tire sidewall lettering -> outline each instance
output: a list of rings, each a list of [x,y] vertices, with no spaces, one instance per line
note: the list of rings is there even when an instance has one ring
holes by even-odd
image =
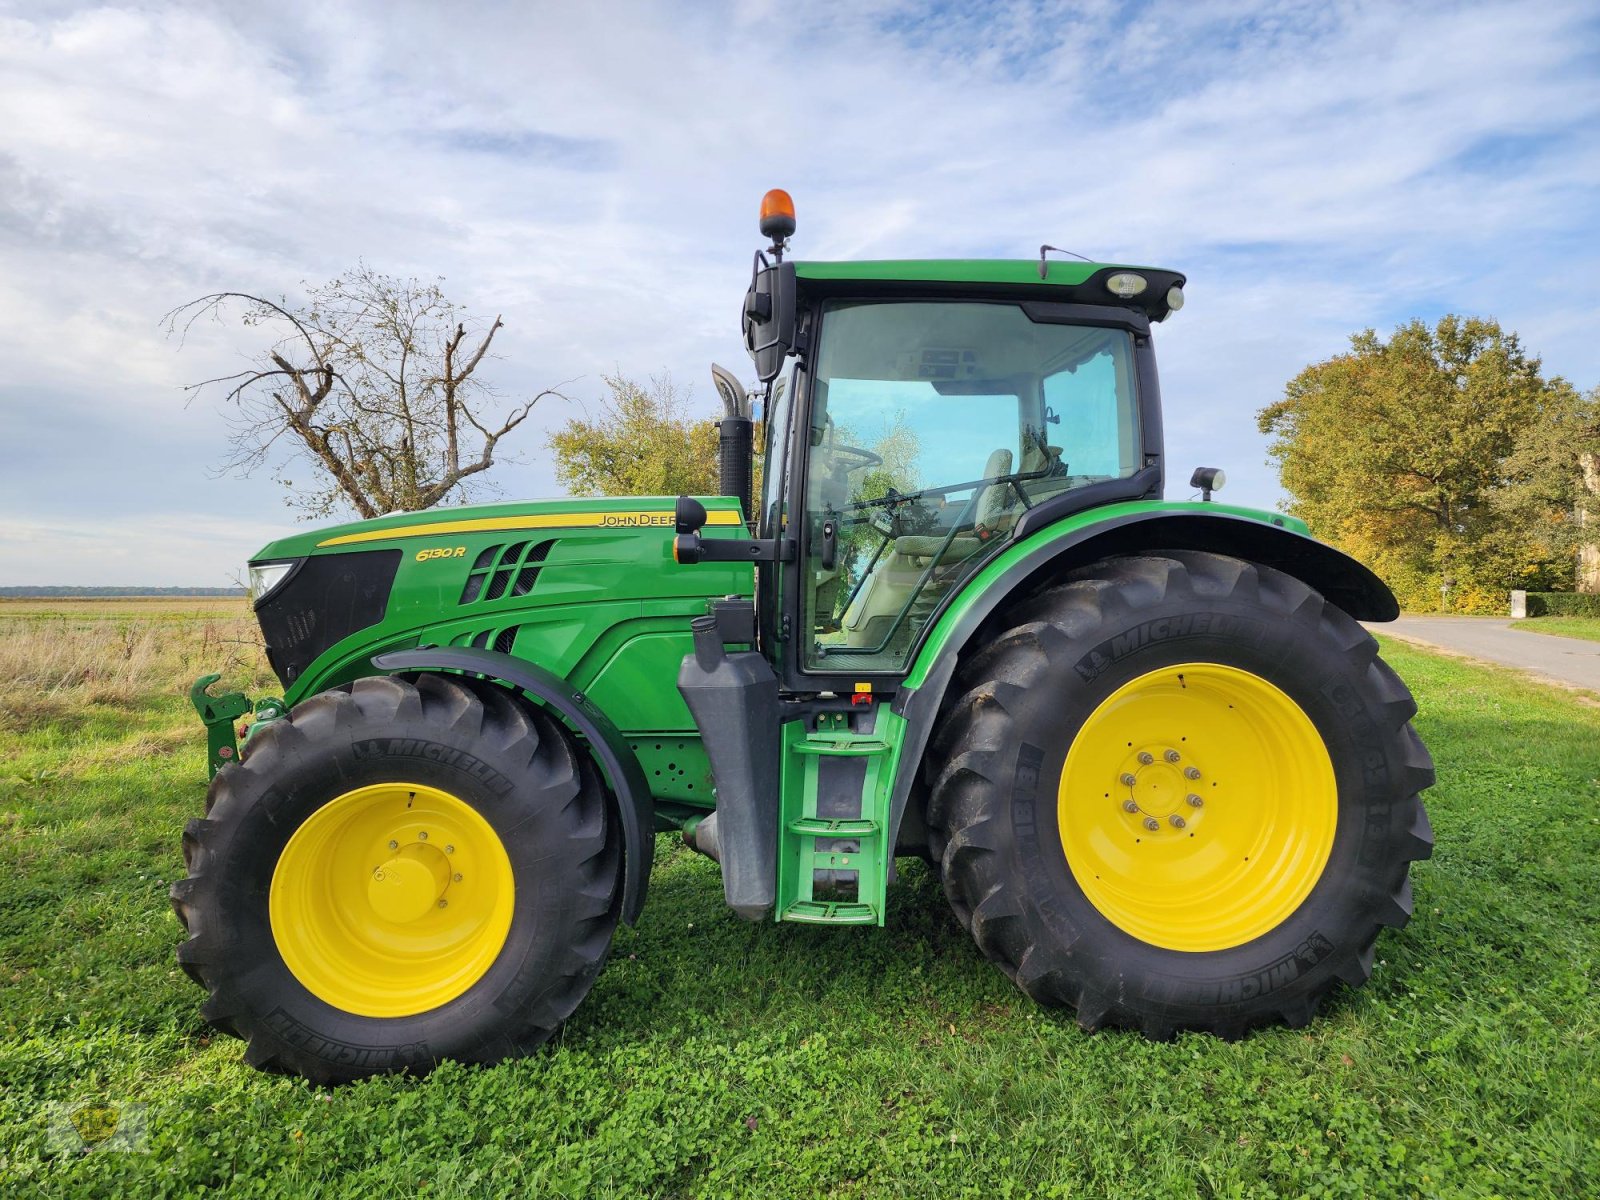
[[[403,759],[415,759],[425,763],[436,763],[459,771],[469,778],[478,789],[486,790],[495,797],[503,797],[515,787],[513,781],[473,754],[464,749],[425,739],[392,736],[360,739],[351,742],[351,754],[357,762],[375,760],[390,762]]]
[[[1053,799],[1047,799],[1042,811],[1039,802],[1041,789],[1051,793],[1047,767],[1049,759],[1044,750],[1030,742],[1019,742],[1011,768],[1011,833],[1016,865],[1036,900],[1034,906],[1039,915],[1067,946],[1077,939],[1078,929],[1058,899],[1060,879],[1050,867],[1050,853],[1041,842],[1041,825],[1054,833],[1055,816]],[[1051,835],[1045,840],[1059,842]]]
[[[1105,639],[1073,664],[1073,672],[1082,684],[1092,685],[1132,656],[1153,647],[1194,638],[1226,638],[1234,649],[1255,649],[1268,642],[1269,628],[1265,621],[1248,616],[1220,611],[1200,611],[1160,616],[1135,623]],[[1131,678],[1142,672],[1136,670],[1126,676]],[[1185,661],[1182,657],[1172,661]]]

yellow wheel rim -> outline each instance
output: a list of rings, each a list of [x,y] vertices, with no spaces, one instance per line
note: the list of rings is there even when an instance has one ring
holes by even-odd
[[[1075,880],[1093,906],[1120,929],[1152,945],[1183,952],[1215,951],[1245,943],[1281,925],[1309,895],[1326,866],[1337,825],[1337,787],[1327,748],[1306,713],[1280,689],[1247,671],[1215,664],[1189,663],[1149,672],[1120,687],[1094,710],[1070,747],[1059,786],[1058,817],[1063,852]]]
[[[448,792],[419,784],[383,783],[347,791],[320,808],[293,833],[274,870],[269,896],[269,914],[274,941],[290,971],[312,994],[344,1012],[373,1017],[402,1017],[433,1009],[463,994],[486,973],[504,946],[511,924],[514,888],[510,860],[498,835],[476,809]]]

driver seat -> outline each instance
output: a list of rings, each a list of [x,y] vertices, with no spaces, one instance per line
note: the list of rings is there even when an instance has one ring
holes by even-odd
[[[933,558],[945,544],[944,536],[905,535],[895,538],[891,550],[880,559],[840,620],[847,646],[874,646],[887,634]],[[997,521],[1007,508],[1011,484],[990,484],[981,491],[975,507],[975,523],[980,529],[985,519]],[[951,566],[968,558],[985,544],[978,536],[957,535],[939,557],[939,567]],[[1012,473],[1013,451],[1003,448],[991,452],[982,475],[987,479]],[[935,571],[918,602],[927,609],[945,591],[955,573]]]
[[[996,524],[1001,516],[1010,505],[1016,487],[1009,483],[989,483],[982,491],[977,502],[974,515],[974,528],[980,533]],[[1012,473],[1013,455],[1010,449],[1000,448],[991,453],[984,469],[984,479],[992,479]]]

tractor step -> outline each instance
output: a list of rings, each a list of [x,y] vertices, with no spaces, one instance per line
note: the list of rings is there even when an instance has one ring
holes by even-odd
[[[885,705],[866,726],[878,726],[879,733],[852,730],[853,714],[823,714],[813,728],[807,721],[793,721],[783,727],[783,761],[780,794],[781,810],[776,919],[819,924],[882,925],[884,918],[888,867],[893,853],[888,841],[890,795],[895,743],[882,735],[884,727],[894,728]]]
[[[804,740],[796,743],[792,748],[793,752],[806,755],[851,756],[868,756],[886,753],[890,749],[889,745],[881,740],[846,734],[819,735],[814,734]]]
[[[781,914],[780,920],[803,923],[867,925],[879,923],[879,915],[870,904],[854,902],[834,902],[810,900],[796,902],[788,906]]]
[[[791,822],[787,825],[790,832],[811,837],[840,838],[858,838],[873,835],[879,830],[878,822],[871,820],[811,818],[802,818]]]

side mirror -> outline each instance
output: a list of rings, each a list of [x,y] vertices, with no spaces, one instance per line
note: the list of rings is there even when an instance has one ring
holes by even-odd
[[[771,382],[781,372],[784,359],[794,347],[797,303],[795,267],[791,262],[767,263],[763,255],[758,254],[751,285],[745,298],[742,317],[745,345],[754,362],[758,379],[763,383]]]

